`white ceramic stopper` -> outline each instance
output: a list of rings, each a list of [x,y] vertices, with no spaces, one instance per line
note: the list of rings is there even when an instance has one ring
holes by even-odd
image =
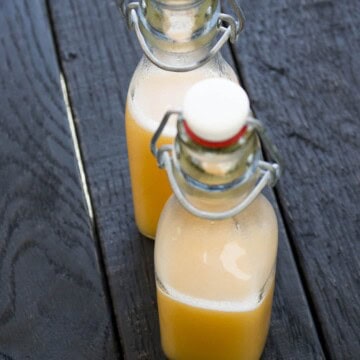
[[[183,114],[188,126],[193,133],[204,140],[212,142],[221,142],[230,139],[239,133],[244,126],[250,110],[250,106],[248,96],[242,87],[232,81],[220,78],[213,78],[200,81],[191,87],[185,96],[183,107]]]

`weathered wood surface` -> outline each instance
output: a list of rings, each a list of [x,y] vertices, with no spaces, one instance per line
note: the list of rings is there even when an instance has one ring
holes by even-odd
[[[264,192],[275,208],[279,224],[279,242],[278,259],[276,279],[276,290],[274,299],[270,330],[262,360],[269,359],[275,360],[282,359],[325,359],[321,343],[315,327],[310,308],[296,264],[284,222],[283,216],[279,207],[273,190],[267,188]],[[225,57],[230,64],[238,71],[240,83],[244,86],[241,72],[237,62],[229,49],[230,45],[224,49],[225,51]]]
[[[59,73],[44,1],[13,0],[0,2],[0,202],[0,359],[13,360],[118,359],[118,352],[98,264],[94,239],[82,191],[60,85]]]
[[[236,51],[243,78],[257,116],[272,126],[272,136],[276,141],[285,160],[287,169],[279,186],[278,194],[294,248],[320,333],[328,357],[332,359],[360,359],[360,271],[359,267],[360,239],[360,150],[360,103],[359,99],[360,79],[360,2],[355,0],[339,1],[287,1],[241,0],[247,19],[246,31],[241,37]]]
[[[93,202],[95,222],[102,246],[124,355],[125,359],[163,359],[160,345],[153,262],[153,241],[142,237],[135,228],[131,196],[124,128],[124,113],[127,89],[130,77],[139,59],[135,41],[123,36],[127,32],[114,1],[103,1],[101,5],[97,0],[66,1],[50,1],[50,6],[73,111],[83,155],[85,171],[88,178],[90,194]]]
[[[95,220],[101,240],[119,331],[122,341],[124,355],[126,359],[163,359],[159,343],[158,325],[153,270],[153,242],[140,236],[136,230],[133,218],[124,129],[124,110],[129,80],[140,57],[140,52],[135,38],[129,34],[123,21],[118,14],[114,0],[104,0],[101,4],[94,0],[61,1],[50,0],[50,7],[54,26],[77,127],[94,207]],[[313,324],[297,272],[282,222],[277,286],[271,332],[263,359],[320,359],[324,357]]]

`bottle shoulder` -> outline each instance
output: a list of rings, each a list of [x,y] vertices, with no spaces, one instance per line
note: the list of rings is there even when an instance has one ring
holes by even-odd
[[[156,130],[165,112],[169,110],[176,110],[182,107],[184,98],[187,91],[197,82],[207,78],[220,77],[229,79],[235,82],[238,82],[235,72],[221,56],[217,56],[200,68],[192,71],[181,73],[165,71],[159,68],[152,63],[145,57],[142,58],[131,80],[128,93],[127,104],[127,112],[132,115],[127,117],[134,119],[141,126],[152,132]],[[165,135],[174,136],[176,132],[176,124],[174,123],[169,125],[165,131]]]
[[[264,222],[272,223],[277,228],[277,217],[274,208],[268,199],[261,193],[249,206],[240,213],[230,219],[214,221],[199,218],[186,211],[174,195],[170,197],[163,210],[163,223],[175,221],[180,223],[185,226],[193,224],[198,226],[201,225],[203,226],[214,225],[222,226],[223,223],[230,223],[237,222],[241,224],[242,222],[253,226],[260,226]]]
[[[235,71],[231,66],[224,58],[220,53],[218,53],[204,65],[194,70],[189,71],[185,72],[179,72],[167,71],[160,68],[149,60],[144,54],[138,64],[135,70],[131,79],[131,84],[135,82],[139,76],[159,76],[167,78],[179,77],[178,78],[190,76],[194,74],[201,73],[206,73],[210,76],[215,77],[220,77],[227,78],[235,82],[238,82],[238,78]]]
[[[259,242],[264,242],[264,246],[270,244],[277,245],[278,237],[278,224],[276,214],[272,205],[264,195],[260,194],[245,210],[233,217],[228,219],[213,221],[196,217],[183,208],[174,195],[167,202],[163,210],[158,227],[157,238],[161,241],[165,241],[170,236],[177,241],[186,243],[196,234],[208,240],[208,243],[215,242],[225,242],[237,241],[239,242],[248,241],[252,238]],[[174,234],[176,228],[176,234]]]

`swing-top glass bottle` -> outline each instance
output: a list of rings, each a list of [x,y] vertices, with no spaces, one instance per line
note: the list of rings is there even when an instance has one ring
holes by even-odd
[[[158,220],[162,209],[171,192],[166,176],[158,168],[149,151],[149,143],[165,111],[181,106],[186,91],[196,82],[206,78],[221,77],[237,82],[237,78],[233,70],[218,51],[229,38],[233,42],[242,28],[244,20],[241,11],[238,7],[234,7],[237,19],[229,15],[220,13],[220,0],[144,0],[139,3],[131,3],[126,6],[125,1],[121,2],[122,9],[130,27],[135,30],[144,55],[136,69],[131,81],[128,93],[125,122],[132,190],[136,224],[141,233],[151,238],[155,237]],[[171,143],[176,133],[176,124],[170,122],[163,131],[160,143]]]
[[[274,286],[278,235],[277,219],[272,206],[260,191],[267,185],[274,185],[279,176],[280,170],[278,163],[261,161],[261,152],[258,134],[275,161],[279,162],[277,152],[268,139],[261,123],[249,116],[249,100],[240,86],[223,79],[207,79],[193,86],[185,97],[182,112],[168,112],[152,140],[152,149],[160,166],[166,169],[174,194],[166,203],[159,222],[155,245],[155,264],[162,347],[168,358],[174,360],[254,360],[259,359],[264,347],[269,327]],[[171,117],[177,118],[178,130],[174,146],[157,147],[157,141],[166,121]]]

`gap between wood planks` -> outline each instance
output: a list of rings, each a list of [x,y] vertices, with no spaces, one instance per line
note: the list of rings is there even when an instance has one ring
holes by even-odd
[[[114,306],[104,260],[104,256],[99,238],[99,234],[94,213],[91,195],[89,189],[89,184],[86,172],[83,163],[83,157],[78,136],[78,132],[71,105],[71,103],[65,74],[62,66],[58,43],[51,11],[48,0],[44,0],[45,8],[48,18],[51,35],[53,42],[55,55],[58,66],[62,93],[66,109],[68,122],[70,128],[72,141],[74,148],[75,154],[80,176],[81,184],[91,225],[94,242],[96,247],[98,262],[102,279],[104,294],[107,301],[110,314],[113,331],[115,336],[118,349],[121,359],[125,358],[116,320]]]
[[[82,156],[76,130],[73,116],[70,105],[66,82],[65,81],[64,75],[61,71],[60,78],[61,88],[66,109],[67,113],[67,117],[71,133],[72,140],[75,152],[78,167],[80,175],[81,183],[86,203],[89,216],[93,225],[94,219],[93,207],[91,201],[84,168]]]
[[[278,209],[284,225],[284,230],[290,246],[290,250],[298,273],[300,278],[301,287],[305,296],[305,299],[309,309],[311,317],[315,326],[315,330],[319,340],[322,349],[326,359],[330,359],[330,351],[327,345],[326,339],[321,327],[320,321],[317,315],[315,305],[311,296],[303,269],[298,259],[294,243],[294,238],[288,224],[288,216],[279,196],[278,189],[275,187],[270,190],[273,192],[275,200],[278,206]],[[240,60],[237,56],[237,54],[233,44],[229,44],[230,53],[234,64],[236,73],[239,79],[241,85],[247,92],[247,86],[245,81],[242,76],[241,65]],[[265,160],[269,160],[268,155],[265,151],[262,151]],[[256,111],[252,108],[252,110],[256,119]],[[283,171],[287,169],[285,163]]]

